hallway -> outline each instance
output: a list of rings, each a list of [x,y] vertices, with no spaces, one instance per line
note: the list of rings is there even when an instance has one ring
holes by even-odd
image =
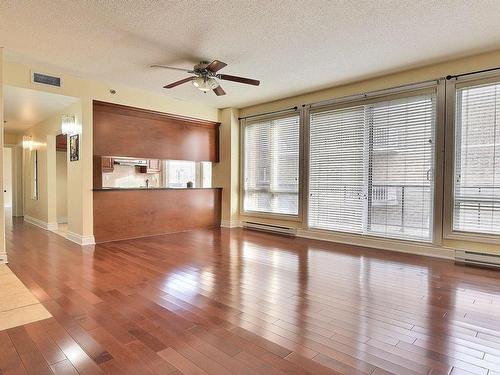
[[[7,244],[10,267],[54,317],[0,332],[0,373],[7,374],[309,374],[465,374],[494,375],[500,373],[500,275],[496,271],[459,267],[450,262],[421,257],[240,230],[201,230],[105,244],[84,248],[15,218],[7,228]]]

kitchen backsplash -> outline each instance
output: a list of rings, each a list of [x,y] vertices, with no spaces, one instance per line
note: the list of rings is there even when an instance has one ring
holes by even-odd
[[[159,173],[139,173],[137,167],[128,165],[119,165],[115,164],[113,172],[103,173],[103,187],[128,187],[132,188],[137,187],[160,187],[161,181],[161,177]]]

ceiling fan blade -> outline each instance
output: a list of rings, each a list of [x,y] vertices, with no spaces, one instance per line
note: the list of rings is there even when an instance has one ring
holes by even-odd
[[[214,73],[227,66],[227,64],[218,60],[213,60],[206,68],[207,70],[212,72]]]
[[[213,88],[214,93],[218,96],[221,96],[226,94],[224,90],[223,90],[221,86],[217,86],[214,90]]]
[[[226,80],[240,83],[258,86],[260,85],[260,81],[252,79],[236,76],[229,75],[223,74],[219,74],[221,75],[217,75],[217,78],[224,80]]]
[[[161,68],[173,70],[183,71],[188,72],[192,72],[192,69],[188,69],[182,68],[172,67],[164,65],[158,64],[154,64],[149,67],[154,68]]]
[[[192,76],[172,83],[164,86],[163,88],[169,89],[188,82],[191,81],[197,77],[193,76]]]

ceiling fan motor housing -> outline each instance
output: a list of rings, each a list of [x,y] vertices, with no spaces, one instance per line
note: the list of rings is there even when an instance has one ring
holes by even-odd
[[[193,70],[196,73],[204,75],[209,75],[211,72],[206,69],[207,67],[210,63],[206,61],[203,61],[198,64],[195,65]]]

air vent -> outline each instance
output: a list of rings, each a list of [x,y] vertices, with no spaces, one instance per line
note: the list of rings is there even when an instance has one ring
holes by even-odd
[[[48,75],[42,73],[32,72],[32,82],[34,83],[48,85],[56,87],[61,87],[62,83],[61,77],[57,77]]]

